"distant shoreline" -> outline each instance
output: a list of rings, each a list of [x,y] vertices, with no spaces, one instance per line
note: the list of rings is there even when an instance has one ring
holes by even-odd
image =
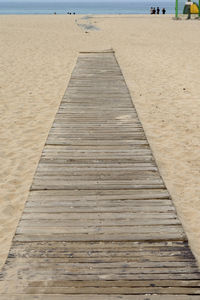
[[[117,3],[109,2],[95,3],[89,2],[91,3],[84,2],[80,3],[76,2],[61,3],[43,2],[28,2],[30,3],[23,2],[13,3],[5,2],[0,3],[0,14],[7,15],[22,15],[26,14],[31,15],[50,15],[54,13],[64,15],[68,12],[75,13],[78,15],[87,14],[104,15],[111,14],[115,15],[122,14],[126,15],[133,14],[150,14],[150,8],[159,6],[161,10],[164,8],[166,9],[166,14],[174,14],[174,3],[167,1],[156,1],[140,2],[134,1],[136,2],[115,2]]]
[[[121,16],[126,15],[126,16],[133,15],[143,15],[150,16],[150,14],[146,13],[126,13],[128,14],[120,13],[112,13],[114,14],[106,13],[108,14],[104,13],[100,14],[94,13],[88,13],[82,14],[84,13],[78,13],[74,14],[71,14],[71,16],[78,15],[78,16],[85,15],[92,15],[97,16],[97,15],[101,16],[110,15],[116,16],[117,15]],[[5,15],[9,16],[16,15],[14,16],[21,15],[29,15],[33,16],[35,15],[40,16],[44,15],[48,16],[53,15],[68,15],[66,16],[70,15],[66,13],[56,13],[58,12],[52,13],[1,13],[0,11],[0,15]],[[167,13],[164,15],[174,15],[174,13]],[[163,14],[158,15],[160,16]]]

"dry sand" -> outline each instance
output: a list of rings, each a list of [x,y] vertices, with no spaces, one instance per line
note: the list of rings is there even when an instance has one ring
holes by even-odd
[[[114,49],[148,138],[160,169],[183,224],[193,251],[200,264],[200,106],[200,54],[200,21],[174,21],[171,16],[100,16],[89,19],[84,19],[80,16],[56,16],[0,16],[0,123],[0,163],[1,167],[0,172],[1,191],[0,198],[0,264],[4,263],[18,222],[22,212],[39,158],[54,117],[67,85],[79,51],[84,50],[93,50]],[[100,30],[92,30],[90,25],[98,27]]]

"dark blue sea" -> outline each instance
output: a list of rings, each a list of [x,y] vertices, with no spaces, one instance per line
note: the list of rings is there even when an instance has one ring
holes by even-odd
[[[144,2],[140,1],[130,2],[94,2],[69,2],[64,2],[27,2],[0,2],[0,14],[36,14],[52,14],[56,12],[56,14],[66,14],[69,12],[79,14],[148,14],[151,6],[155,7],[159,6],[162,10],[163,7],[166,8],[166,13],[170,14],[174,14],[175,6],[174,1],[167,1],[169,2],[161,1],[152,1]]]

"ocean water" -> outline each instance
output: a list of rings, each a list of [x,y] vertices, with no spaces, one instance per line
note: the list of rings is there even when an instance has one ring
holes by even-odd
[[[175,5],[174,1],[150,1],[146,2],[138,1],[133,2],[115,2],[117,3],[109,2],[79,2],[55,2],[57,3],[49,2],[0,2],[0,14],[52,14],[56,12],[56,14],[66,14],[69,12],[79,14],[148,14],[151,6],[155,7],[159,6],[162,10],[163,6],[166,10],[166,13],[170,14],[174,14],[175,9]]]

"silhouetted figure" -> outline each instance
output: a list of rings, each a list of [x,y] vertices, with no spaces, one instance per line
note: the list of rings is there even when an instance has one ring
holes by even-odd
[[[155,13],[156,15],[156,11],[155,6],[152,11],[154,15]]]
[[[164,7],[162,10],[162,14],[165,15],[166,11],[166,9]]]
[[[157,7],[157,12],[158,16],[160,12],[160,8],[158,7]]]
[[[188,8],[187,13],[188,11],[188,15],[187,19],[191,19],[191,6],[192,4],[191,0],[188,0],[187,4]]]
[[[151,7],[150,9],[150,13],[152,16],[153,12],[153,7]]]

